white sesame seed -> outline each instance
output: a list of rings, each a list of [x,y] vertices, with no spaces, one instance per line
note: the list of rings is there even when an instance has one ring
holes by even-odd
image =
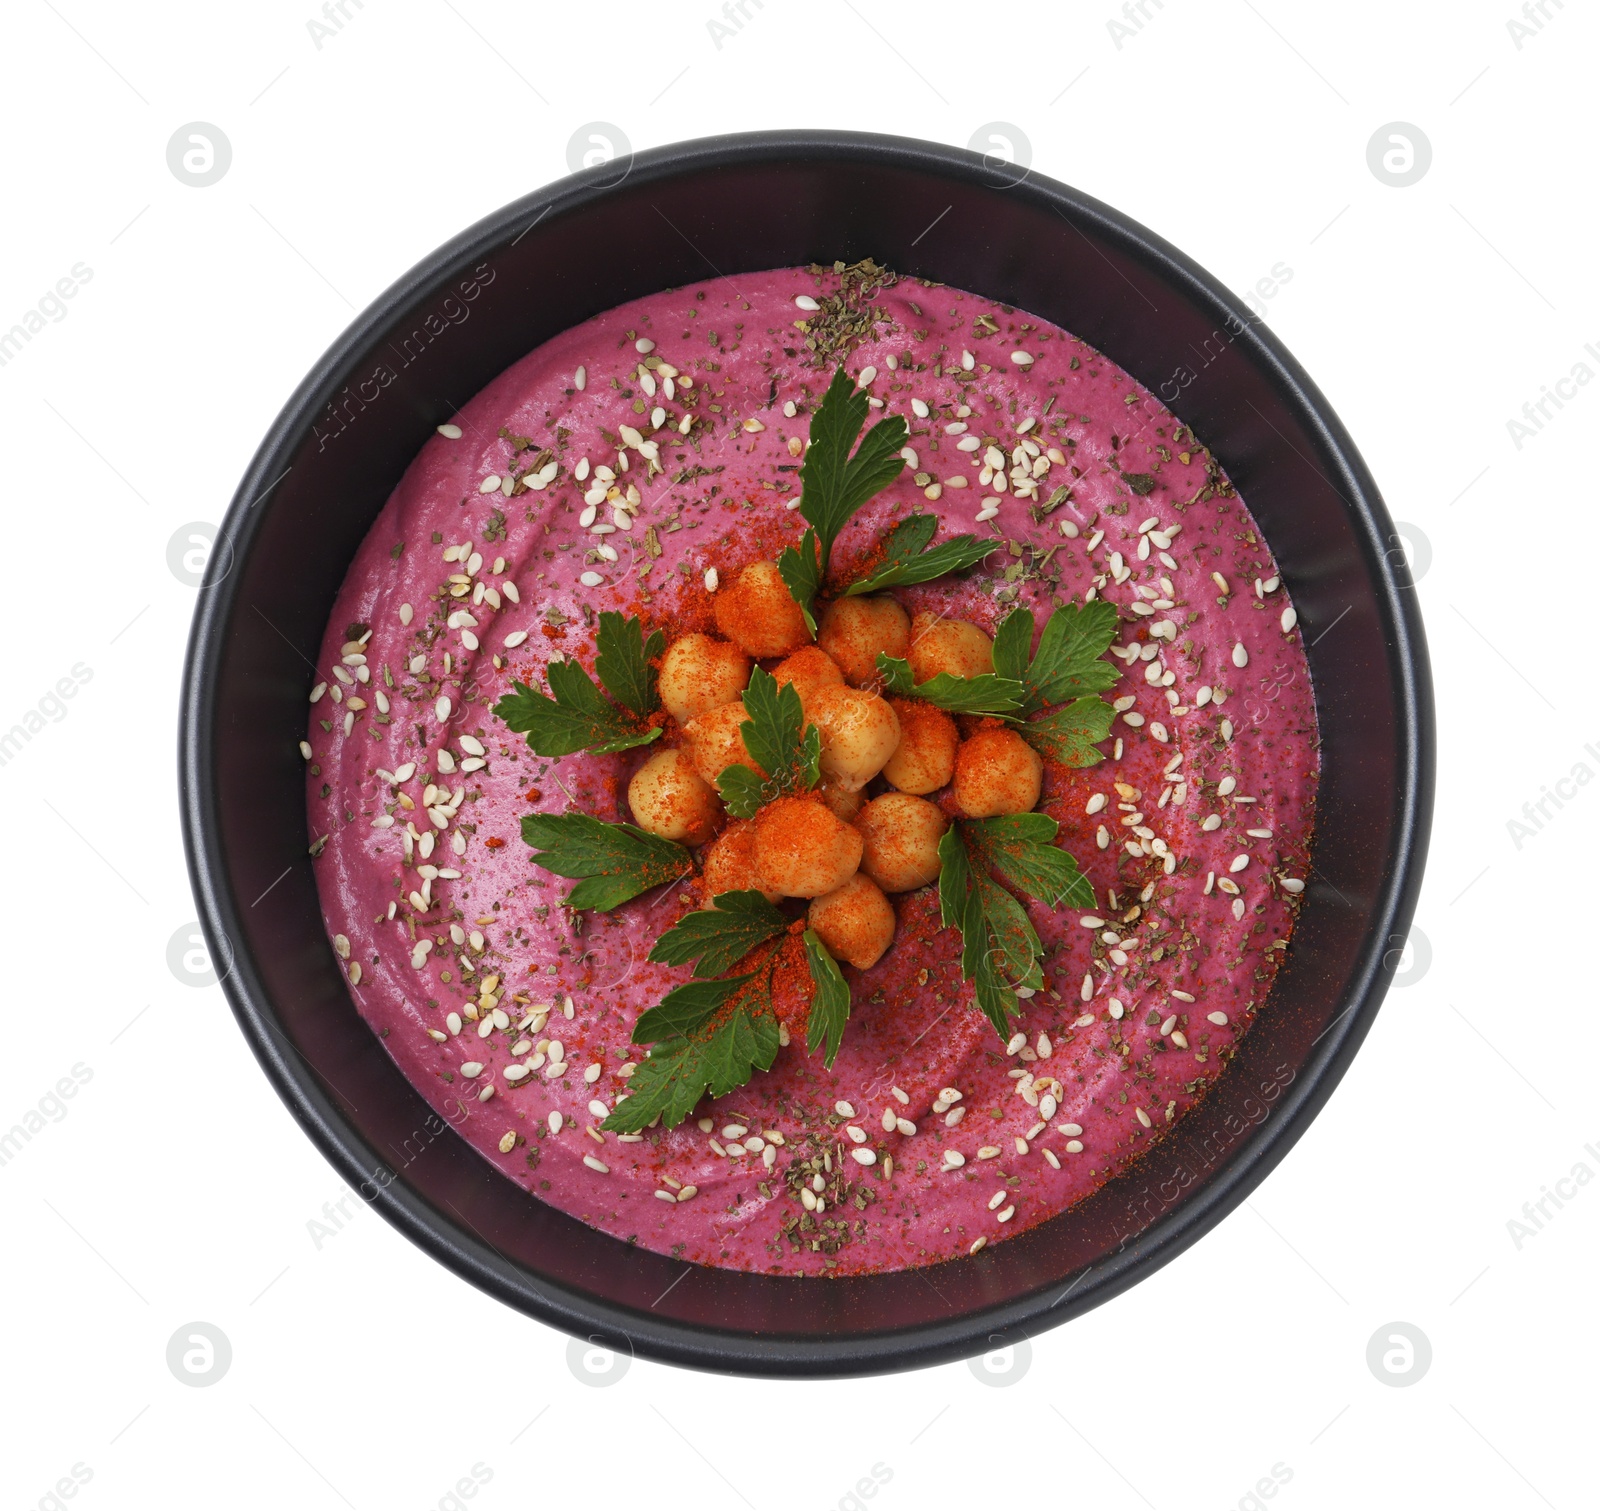
[[[1246,649],[1241,642],[1236,642],[1231,655],[1233,666],[1242,669],[1248,665],[1249,657]]]
[[[1229,866],[1230,872],[1240,872],[1248,866],[1250,858],[1248,854],[1241,853],[1233,858]]]
[[[704,584],[707,591],[713,592],[717,591],[719,584],[719,574],[717,568],[713,567],[707,569],[704,575]]]
[[[820,306],[814,298],[805,294],[801,294],[794,297],[794,304],[801,310],[810,312],[818,310]]]
[[[873,1150],[859,1147],[850,1151],[852,1158],[858,1163],[864,1166],[870,1166],[876,1163],[877,1156]]]
[[[1303,892],[1305,885],[1303,880],[1296,878],[1285,876],[1280,878],[1280,884],[1284,890],[1293,893]]]
[[[436,700],[435,707],[436,716],[440,722],[448,721],[452,707],[451,700],[446,696],[441,696]]]
[[[647,355],[656,349],[654,341],[646,337],[641,337],[634,342],[635,350],[641,355]]]
[[[868,365],[861,370],[856,379],[857,387],[862,388],[868,387],[875,379],[878,371],[874,365]]]
[[[582,585],[588,587],[598,587],[603,581],[602,575],[591,570],[581,573],[579,580]]]
[[[584,1154],[583,1163],[590,1168],[600,1174],[610,1174],[609,1166],[594,1156]]]
[[[1297,622],[1297,613],[1293,607],[1286,607],[1279,619],[1283,633],[1288,634],[1294,629]]]
[[[443,423],[436,427],[437,433],[445,438],[453,440],[460,439],[463,433],[460,427],[452,423]]]
[[[1032,354],[1022,350],[1013,350],[1010,355],[1010,360],[1017,366],[1025,368],[1031,366],[1034,360]]]

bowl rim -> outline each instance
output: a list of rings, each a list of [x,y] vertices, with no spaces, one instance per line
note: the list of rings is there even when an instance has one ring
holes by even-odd
[[[513,1308],[575,1336],[590,1337],[659,1361],[722,1372],[827,1377],[908,1369],[966,1357],[1031,1335],[1109,1300],[1183,1252],[1245,1200],[1287,1154],[1331,1095],[1371,1026],[1410,929],[1427,853],[1434,790],[1434,712],[1429,662],[1416,594],[1381,496],[1353,441],[1323,395],[1279,340],[1220,282],[1166,240],[1101,201],[1031,170],[1002,184],[978,152],[918,139],[850,131],[792,129],[702,137],[631,154],[622,180],[611,163],[560,178],[496,210],[422,258],[362,310],[314,363],[273,421],[240,481],[219,531],[236,553],[260,526],[267,500],[327,399],[351,375],[353,362],[423,288],[437,288],[555,210],[572,211],[604,199],[626,177],[666,179],[680,172],[804,159],[840,170],[871,162],[1034,196],[1073,224],[1087,224],[1162,277],[1191,305],[1230,329],[1245,359],[1319,437],[1366,553],[1367,571],[1396,679],[1395,736],[1400,789],[1396,794],[1392,861],[1372,904],[1367,935],[1352,964],[1344,1005],[1268,1118],[1240,1139],[1238,1149],[1199,1186],[1112,1253],[1087,1267],[1054,1301],[1035,1294],[892,1332],[836,1338],[783,1338],[644,1315],[601,1298],[522,1280],[529,1273],[436,1210],[401,1178],[375,1184],[364,1137],[331,1102],[284,1032],[267,993],[234,969],[221,980],[229,1005],[275,1090],[324,1157],[383,1217],[441,1264]],[[178,750],[181,819],[191,885],[214,959],[245,935],[215,828],[215,712],[226,625],[240,574],[229,573],[200,591],[183,671]]]

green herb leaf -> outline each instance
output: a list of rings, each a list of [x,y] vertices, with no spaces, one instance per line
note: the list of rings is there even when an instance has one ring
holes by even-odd
[[[632,1039],[639,1044],[692,1035],[706,1026],[732,994],[754,979],[754,972],[741,975],[710,980],[695,980],[670,990],[660,1004],[645,1011],[636,1023]]]
[[[1060,705],[1043,718],[1017,725],[1018,732],[1045,759],[1069,768],[1080,768],[1095,765],[1105,757],[1095,746],[1109,737],[1114,716],[1111,705],[1098,696],[1085,696]]]
[[[778,570],[796,603],[801,607],[804,620],[813,637],[817,632],[817,622],[814,616],[814,599],[821,585],[824,570],[817,530],[807,527],[798,547],[786,546],[776,559]]]
[[[655,669],[650,663],[663,653],[666,636],[658,629],[645,638],[641,619],[635,617],[625,618],[616,612],[601,611],[596,639],[597,651],[595,666],[601,682],[614,699],[640,716],[648,715],[659,706]]]
[[[1148,495],[1153,489],[1157,481],[1153,474],[1145,472],[1128,473],[1124,471],[1121,475],[1122,480],[1136,496],[1142,497]]]
[[[653,887],[685,875],[694,869],[688,850],[627,823],[609,823],[588,815],[571,813],[525,815],[521,821],[522,839],[536,851],[535,862],[558,876],[582,879],[563,901],[566,906],[607,911]]]
[[[720,1097],[747,1083],[757,1070],[769,1070],[779,1047],[779,1032],[771,1001],[771,978],[776,951],[754,973],[709,981],[693,981],[671,991],[659,1006],[642,1014],[632,1036],[635,1044],[656,1041],[629,1081],[629,1094],[600,1126],[610,1132],[640,1132],[658,1118],[670,1129],[688,1117],[703,1096]]]
[[[1000,626],[995,637],[994,659],[997,673],[1024,683],[1024,707],[1027,712],[1108,689],[1117,681],[1118,671],[1103,659],[1117,632],[1117,612],[1111,604],[1100,600],[1055,609],[1044,627],[1037,652],[1027,661],[1035,624],[1032,613],[1026,608],[1015,609]]]
[[[939,524],[936,516],[913,514],[896,524],[887,541],[883,559],[869,574],[847,587],[844,597],[875,592],[883,588],[927,582],[978,563],[998,548],[998,542],[969,535],[956,536],[929,550]]]
[[[712,901],[712,908],[689,913],[659,938],[647,957],[649,961],[674,965],[696,962],[693,974],[697,977],[715,977],[727,971],[759,945],[786,930],[790,921],[757,890],[720,893]]]
[[[1066,901],[1076,908],[1088,909],[1096,905],[1092,886],[1082,874],[1072,854],[1054,844],[1059,827],[1054,819],[1037,812],[962,822],[963,838],[979,862],[993,868],[1015,887],[1053,908]]]
[[[994,672],[968,678],[942,672],[925,682],[914,685],[912,672],[908,662],[878,652],[877,666],[884,679],[884,691],[890,695],[923,699],[949,712],[1015,718],[1023,707],[1024,687],[1020,681]]]
[[[813,930],[807,928],[802,935],[814,986],[808,1021],[808,1050],[824,1049],[824,1068],[831,1068],[839,1049],[851,1006],[851,993],[838,966]]]
[[[518,683],[498,701],[493,711],[512,731],[526,734],[528,745],[541,757],[558,757],[586,750],[602,755],[650,743],[661,736],[662,729],[645,727],[630,713],[607,700],[576,660],[556,659],[545,669],[552,697]]]
[[[1054,908],[1064,901],[1085,909],[1094,905],[1094,893],[1072,856],[1052,843],[1059,827],[1044,814],[1032,813],[951,825],[939,844],[941,925],[958,927],[962,934],[961,974],[974,983],[976,1003],[1004,1039],[1010,1037],[1009,1018],[1018,1013],[1016,989],[1042,987],[1042,944],[1022,904],[991,877],[990,866],[1022,891]]]
[[[799,511],[814,531],[808,531],[799,548],[787,547],[778,560],[779,570],[814,633],[813,599],[826,569],[834,541],[849,519],[871,498],[896,479],[906,465],[899,453],[906,443],[908,432],[904,417],[890,416],[879,421],[855,446],[869,411],[868,396],[840,365],[813,416],[808,447],[799,475],[802,491]]]
[[[976,1004],[1003,1038],[1009,1038],[1008,1019],[1019,1012],[1014,986],[1031,984],[1028,978],[1038,971],[1037,963],[1020,973],[1022,978],[1009,983],[1001,973],[1000,963],[1010,957],[1006,946],[996,937],[995,921],[1007,927],[1009,942],[1016,944],[1014,915],[1003,915],[1002,897],[1014,907],[1016,902],[973,868],[960,823],[951,825],[937,847],[942,863],[939,883],[942,925],[958,927],[962,935],[961,972],[974,985]],[[1024,913],[1021,923],[1031,932]]]
[[[764,777],[742,765],[731,765],[717,777],[717,786],[729,811],[737,818],[751,819],[760,807],[782,795],[811,789],[820,779],[821,735],[815,726],[806,725],[800,697],[793,683],[780,684],[768,673],[756,666],[741,698],[748,717],[739,727],[748,755],[763,769]]]

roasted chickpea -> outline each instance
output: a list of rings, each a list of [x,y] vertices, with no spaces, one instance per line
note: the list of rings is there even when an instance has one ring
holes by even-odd
[[[859,871],[840,887],[812,901],[808,909],[807,920],[831,955],[861,970],[867,969],[878,961],[891,943],[896,923],[893,907],[878,886]]]
[[[925,885],[937,878],[943,866],[937,848],[950,823],[942,811],[926,799],[901,793],[886,793],[868,803],[854,821],[864,840],[862,868],[885,892],[905,892]]]
[[[909,616],[897,601],[888,596],[845,597],[828,606],[819,623],[818,643],[840,667],[847,682],[859,687],[873,683],[879,676],[876,657],[880,651],[894,658],[903,659],[910,643],[911,629]]]
[[[765,775],[748,752],[742,737],[741,728],[748,718],[741,702],[732,702],[713,709],[692,720],[684,727],[695,768],[704,780],[714,785],[718,775],[729,766],[739,764]]]
[[[722,634],[755,658],[782,657],[810,642],[812,638],[800,609],[772,561],[757,561],[744,568],[737,578],[715,595],[714,608],[717,625]]]
[[[859,868],[863,847],[861,834],[812,797],[781,797],[762,809],[755,819],[755,858],[758,872],[769,886],[790,897],[819,897],[840,887]]]
[[[779,684],[793,684],[805,708],[815,692],[825,686],[843,685],[844,676],[837,664],[821,649],[815,646],[804,646],[785,658],[773,671],[772,675]]]
[[[704,853],[703,890],[706,904],[721,893],[750,890],[760,891],[771,901],[777,901],[781,894],[769,888],[760,876],[755,861],[755,827],[751,821],[733,820]]]
[[[666,711],[682,725],[718,706],[736,702],[749,682],[751,659],[736,645],[696,632],[676,638],[663,654],[658,681],[659,696]]]
[[[962,677],[973,677],[993,671],[993,641],[983,630],[969,621],[944,618],[920,612],[912,621],[910,646],[906,657],[912,669],[914,681],[920,684],[943,672]]]
[[[716,791],[698,773],[688,753],[680,748],[665,749],[650,757],[633,776],[628,787],[628,802],[636,824],[653,835],[691,845],[702,844],[713,836],[722,811]]]
[[[814,795],[819,799],[837,816],[847,822],[852,821],[865,801],[862,788],[845,789],[830,781],[824,780],[814,789]]]
[[[834,786],[846,789],[858,789],[881,771],[899,743],[900,733],[895,712],[883,698],[867,691],[846,686],[821,687],[813,696],[807,710],[808,719],[818,727],[822,740],[821,771]]]
[[[1040,797],[1044,763],[1030,745],[1012,729],[982,729],[958,747],[954,780],[954,796],[962,812],[973,818],[1025,813],[1033,809]]]
[[[953,777],[958,739],[956,723],[947,712],[919,699],[889,699],[899,722],[901,734],[897,748],[883,768],[882,774],[897,790],[916,795],[926,795],[948,784]]]

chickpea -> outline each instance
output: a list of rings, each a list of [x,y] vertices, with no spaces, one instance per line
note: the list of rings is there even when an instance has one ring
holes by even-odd
[[[737,701],[749,682],[751,659],[737,646],[701,633],[691,633],[675,639],[663,654],[658,681],[660,699],[667,712],[682,725],[713,708]]]
[[[890,945],[895,931],[896,919],[893,907],[880,889],[872,880],[858,872],[837,889],[812,901],[808,909],[808,924],[815,931],[830,954],[861,970],[866,970],[878,961]]]
[[[812,638],[799,608],[773,561],[757,561],[744,568],[735,581],[716,594],[714,602],[716,622],[721,633],[755,658],[782,657],[810,642]]]
[[[964,677],[973,677],[993,671],[993,641],[981,628],[969,621],[944,618],[920,612],[912,621],[910,646],[907,656],[916,683],[922,683],[942,672]]]
[[[758,874],[783,895],[794,897],[819,897],[842,886],[859,868],[863,847],[861,834],[814,798],[793,796],[778,799],[761,810],[755,819],[755,855]]]
[[[749,754],[743,740],[741,729],[748,718],[741,702],[731,702],[709,711],[690,721],[684,728],[694,765],[702,779],[714,785],[717,775],[733,764],[745,765],[762,776],[766,775]]]
[[[803,708],[808,706],[813,695],[824,686],[843,685],[844,676],[837,664],[821,649],[815,646],[803,646],[786,657],[773,671],[772,675],[779,684],[792,684],[800,697]]]
[[[866,686],[879,679],[876,657],[880,651],[894,658],[904,659],[910,643],[910,618],[895,598],[884,596],[844,597],[828,607],[820,620],[818,643],[840,667],[846,680],[853,686]]]
[[[814,795],[837,816],[847,822],[851,822],[862,807],[865,800],[862,788],[847,789],[824,779],[814,790]]]
[[[722,810],[716,791],[698,773],[687,751],[677,748],[663,750],[650,757],[633,776],[628,787],[628,802],[636,824],[651,834],[690,845],[704,844],[715,832]]]
[[[1030,745],[1015,731],[1003,728],[983,729],[961,744],[957,752],[954,785],[955,800],[963,813],[973,818],[1020,814],[1032,810],[1040,798],[1044,763]]]
[[[751,821],[733,820],[708,848],[703,860],[703,893],[707,905],[717,896],[726,892],[750,890],[761,891],[768,901],[776,902],[781,894],[768,888],[755,866],[755,827]]]
[[[869,802],[854,821],[864,840],[862,870],[886,892],[905,892],[935,881],[943,867],[937,848],[950,822],[935,804],[922,798],[902,793],[887,793]]]
[[[901,741],[881,773],[899,791],[921,796],[936,791],[950,782],[954,773],[958,739],[956,723],[947,712],[919,699],[889,699],[900,725]]]
[[[858,789],[881,771],[899,743],[900,733],[895,711],[877,694],[846,686],[829,686],[814,693],[807,711],[809,720],[819,728],[822,743],[821,772],[835,786],[846,789]]]

